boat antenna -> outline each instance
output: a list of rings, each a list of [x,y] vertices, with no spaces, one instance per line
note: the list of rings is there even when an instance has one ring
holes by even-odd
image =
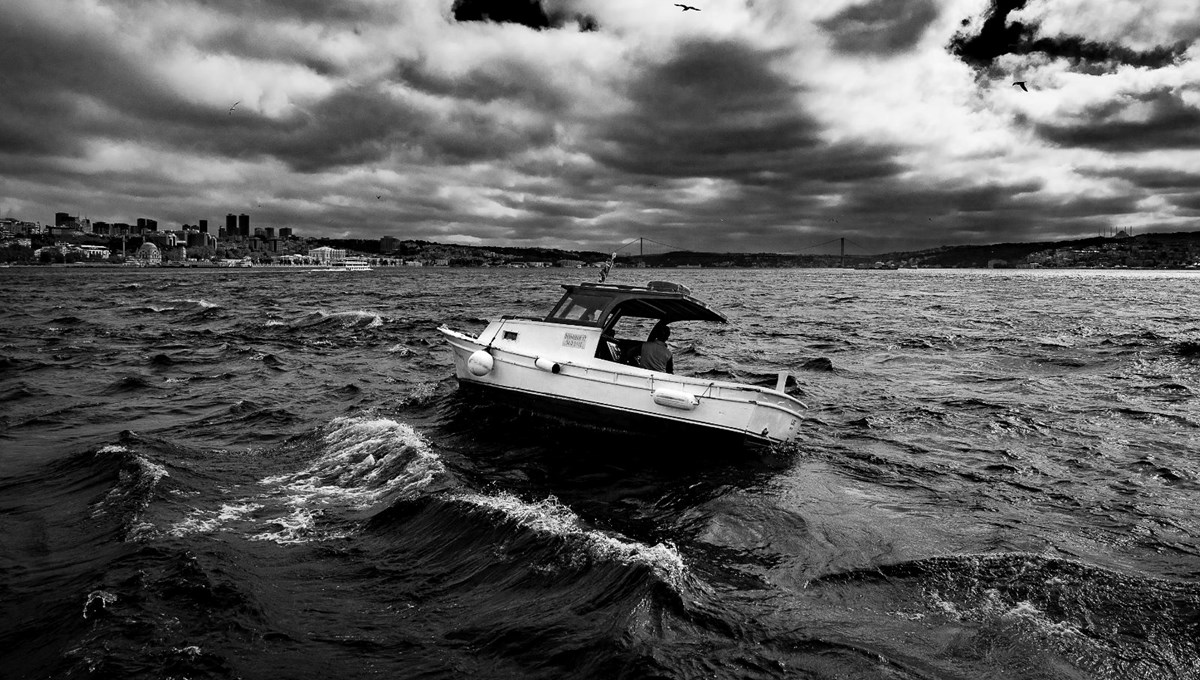
[[[616,257],[616,252],[613,252],[609,259],[601,266],[599,278],[599,282],[602,283],[606,280],[607,276],[613,265]]]
[[[640,241],[642,239],[636,238],[628,241],[616,249],[611,255],[608,261],[607,261],[602,265],[599,280],[602,284],[606,279],[609,272],[614,264],[617,253],[629,246]]]

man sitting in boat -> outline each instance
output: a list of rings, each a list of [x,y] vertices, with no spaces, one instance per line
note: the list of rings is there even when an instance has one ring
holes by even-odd
[[[665,321],[661,321],[654,326],[646,342],[642,346],[638,362],[641,367],[650,370],[669,373],[673,373],[673,356],[665,341],[670,338],[670,329]]]

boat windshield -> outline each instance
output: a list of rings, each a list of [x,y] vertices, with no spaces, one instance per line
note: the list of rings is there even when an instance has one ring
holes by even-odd
[[[607,305],[613,301],[611,295],[591,295],[582,291],[573,291],[565,295],[547,317],[548,320],[552,320],[586,324],[599,324],[604,317],[604,312]]]

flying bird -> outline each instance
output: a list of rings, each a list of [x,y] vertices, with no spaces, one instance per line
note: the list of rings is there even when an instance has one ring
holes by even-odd
[[[232,115],[233,112],[236,107],[240,102],[240,100],[238,100],[229,108],[227,116],[228,115]]]
[[[700,11],[700,9],[693,6],[678,3],[674,3],[674,6],[680,7],[681,11],[685,12],[690,10],[695,11]]]
[[[1013,83],[1013,86],[1017,86],[1021,88],[1022,90],[1028,92],[1025,81],[1017,81]]]

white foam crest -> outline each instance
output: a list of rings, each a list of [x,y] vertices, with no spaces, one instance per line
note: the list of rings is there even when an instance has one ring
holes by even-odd
[[[173,300],[170,302],[183,303],[196,306],[205,309],[209,309],[219,307],[219,305],[203,299],[183,299],[179,300]]]
[[[1034,604],[1028,601],[1011,602],[1006,600],[997,589],[989,588],[983,592],[983,599],[958,606],[935,590],[927,593],[934,606],[952,619],[959,621],[995,621],[1037,632],[1048,637],[1078,637],[1083,635],[1079,626],[1066,620],[1055,622]]]
[[[687,568],[675,545],[661,543],[650,546],[607,532],[587,528],[576,514],[552,496],[535,503],[529,503],[505,491],[495,495],[465,494],[454,496],[456,500],[501,513],[525,527],[534,531],[581,542],[592,557],[601,560],[613,560],[626,564],[641,564],[649,567],[663,580],[678,588]]]
[[[419,494],[447,470],[417,431],[408,425],[384,418],[346,417],[336,419],[329,424],[322,438],[324,452],[302,471],[263,478],[256,492],[230,500],[216,508],[194,508],[164,532],[139,531],[136,538],[147,539],[167,535],[180,538],[192,535],[231,531],[256,541],[270,541],[285,545],[340,538],[348,535],[352,524],[344,521],[339,528],[331,528],[336,522],[323,519],[327,512],[336,519],[338,510],[368,508],[390,494]]]
[[[116,454],[129,452],[129,449],[121,445],[108,445],[101,448],[96,452],[99,454]]]
[[[303,503],[322,501],[367,507],[386,494],[397,492],[408,494],[418,493],[446,471],[441,461],[416,430],[409,425],[384,418],[347,417],[334,420],[324,438],[329,450],[303,471],[262,479],[264,484],[280,485]]]
[[[353,311],[336,312],[329,315],[329,317],[347,322],[347,325],[358,325],[359,322],[366,321],[365,328],[374,328],[383,325],[383,319],[379,314],[362,310],[351,310]]]
[[[265,324],[266,327],[283,326],[289,325],[286,322],[277,320],[268,320]]]
[[[131,471],[125,466],[121,467],[116,485],[107,493],[104,499],[93,508],[93,517],[105,514],[109,505],[126,498],[133,498],[137,504],[132,521],[137,523],[141,511],[149,505],[151,492],[162,478],[170,476],[168,471],[163,465],[155,463],[139,455],[135,455],[133,459],[137,471]],[[129,452],[123,447],[115,445],[101,448],[99,453],[108,453]]]
[[[148,460],[141,456],[135,456],[134,460],[138,466],[139,470],[150,479],[151,486],[155,485],[159,481],[164,477],[170,477],[169,473],[165,466]]]
[[[224,504],[217,510],[194,509],[188,516],[168,529],[167,533],[176,537],[183,537],[196,534],[204,534],[213,533],[221,529],[231,522],[241,520],[247,515],[261,509],[261,504],[250,502],[244,502],[240,504]]]
[[[89,611],[92,607],[93,603],[98,603],[98,609],[105,609],[110,604],[114,603],[117,599],[117,595],[101,590],[95,590],[88,594],[87,598],[83,607],[83,619],[89,618]]]
[[[317,537],[314,527],[317,519],[323,514],[321,510],[315,510],[304,507],[296,507],[289,515],[273,518],[270,523],[278,527],[275,531],[267,531],[250,536],[250,540],[261,541],[270,541],[280,544],[297,544],[307,542]],[[330,535],[323,535],[319,538],[335,538]]]

